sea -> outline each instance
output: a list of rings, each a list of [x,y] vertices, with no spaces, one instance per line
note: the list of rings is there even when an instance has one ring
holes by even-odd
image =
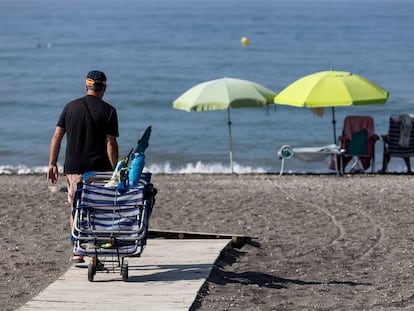
[[[387,133],[389,117],[393,114],[414,113],[414,1],[406,0],[178,0],[75,0],[67,1],[45,0],[0,0],[0,174],[47,173],[50,140],[60,113],[66,103],[85,94],[84,79],[89,70],[103,70],[108,78],[108,87],[104,99],[117,108],[120,134],[118,140],[121,157],[133,148],[148,126],[152,127],[150,144],[146,152],[146,170],[156,173],[230,173],[227,111],[189,112],[173,109],[172,102],[188,89],[201,82],[227,77],[249,80],[263,85],[277,93],[294,81],[306,75],[325,70],[347,71],[364,76],[387,89],[391,93],[386,104],[335,108],[336,131],[339,137],[346,115],[368,115],[374,117],[376,133],[380,136]],[[328,108],[322,117],[315,116],[309,109],[272,104],[262,108],[230,109],[233,148],[234,172],[239,174],[258,173],[278,173],[282,166],[276,152],[284,145],[295,147],[316,147],[333,144],[332,112]],[[293,158],[285,162],[285,171],[295,173],[329,173],[328,160],[306,162]],[[383,143],[380,139],[375,146],[376,154],[375,169],[381,169]],[[405,171],[403,160],[393,158],[389,166],[390,171]],[[63,168],[66,141],[64,139],[58,162],[59,168]],[[242,45],[242,37],[249,38],[250,45]]]

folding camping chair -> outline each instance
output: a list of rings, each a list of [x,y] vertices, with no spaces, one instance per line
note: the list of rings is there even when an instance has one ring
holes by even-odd
[[[375,143],[379,138],[379,136],[375,134],[374,121],[372,117],[368,116],[347,116],[344,120],[342,135],[340,138],[341,148],[345,151],[341,156],[341,169],[342,173],[345,173],[345,168],[349,162],[353,161],[349,172],[353,173],[358,172],[363,172],[371,166],[371,172],[374,173],[375,157]]]

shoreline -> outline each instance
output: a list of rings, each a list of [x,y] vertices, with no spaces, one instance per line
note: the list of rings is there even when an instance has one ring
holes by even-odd
[[[412,208],[414,197],[408,190],[414,188],[414,179],[408,174],[364,174],[339,177],[333,175],[257,174],[154,174],[152,181],[158,192],[154,209],[150,222],[150,228],[156,229],[239,234],[258,237],[240,249],[225,250],[219,258],[208,280],[202,288],[193,306],[192,310],[209,310],[330,309],[353,310],[357,308],[376,310],[413,306],[414,286],[411,281],[414,254],[412,248],[414,212]],[[61,174],[53,193],[44,173],[25,175],[0,175],[0,181],[3,191],[0,196],[2,263],[0,270],[2,282],[0,297],[6,310],[14,310],[33,297],[67,270],[71,253],[68,221],[69,209],[66,203],[66,188]]]

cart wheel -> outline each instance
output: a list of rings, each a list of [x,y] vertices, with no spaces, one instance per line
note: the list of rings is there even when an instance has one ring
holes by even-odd
[[[94,276],[96,273],[96,264],[94,263],[90,263],[88,266],[88,281],[93,282]]]
[[[123,281],[126,282],[128,281],[128,265],[126,262],[123,266],[122,264],[121,271],[121,273]]]

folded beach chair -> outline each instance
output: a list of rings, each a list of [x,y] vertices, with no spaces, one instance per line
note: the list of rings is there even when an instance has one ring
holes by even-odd
[[[388,164],[391,158],[392,157],[403,158],[407,168],[407,172],[411,173],[410,157],[414,157],[414,117],[407,114],[402,115],[392,115],[389,120],[389,129],[387,134],[382,136],[383,141],[384,145],[383,152],[383,166],[380,173],[385,173],[387,170]]]
[[[347,116],[344,120],[342,135],[340,138],[341,147],[344,151],[341,157],[341,169],[342,173],[345,173],[345,169],[348,163],[353,160],[350,171],[348,172],[363,172],[371,166],[373,173],[375,162],[375,143],[379,138],[379,136],[375,134],[374,121],[372,117],[368,116]]]
[[[107,174],[103,173],[86,174],[86,180],[78,184],[78,189],[75,196],[74,221],[72,236],[74,240],[74,253],[95,258],[88,266],[88,280],[92,282],[97,271],[114,272],[119,270],[125,282],[128,278],[128,263],[123,259],[127,257],[140,256],[144,249],[147,239],[149,218],[152,211],[156,191],[150,182],[151,178],[151,173],[144,173],[137,186],[124,189],[117,187],[106,187],[102,185],[112,173]],[[110,263],[109,269],[105,264]]]

